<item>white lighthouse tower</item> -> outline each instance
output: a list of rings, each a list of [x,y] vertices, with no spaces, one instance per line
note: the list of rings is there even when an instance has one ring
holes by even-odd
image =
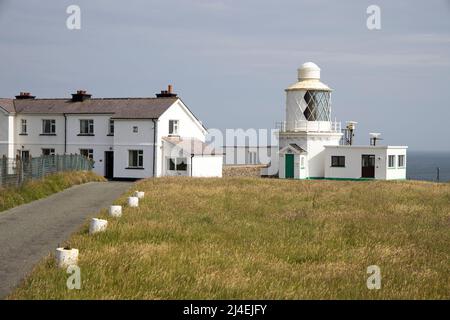
[[[298,81],[286,89],[286,118],[279,128],[279,178],[320,178],[325,176],[324,167],[324,154],[325,146],[338,146],[342,136],[340,123],[331,121],[331,95],[332,89],[320,81],[320,68],[312,62],[306,62],[298,70]]]

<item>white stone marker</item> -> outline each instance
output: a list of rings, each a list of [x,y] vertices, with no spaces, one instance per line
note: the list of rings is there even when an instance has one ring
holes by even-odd
[[[109,215],[113,217],[121,217],[122,215],[122,206],[116,205],[111,205],[109,209]]]
[[[91,221],[89,231],[90,234],[94,234],[96,233],[105,231],[107,227],[108,221],[106,220],[94,218]]]
[[[128,200],[128,206],[133,207],[138,207],[139,203],[139,198],[137,197],[129,197]]]
[[[145,192],[139,191],[135,191],[134,196],[135,197],[136,197],[140,199],[144,198],[145,194]]]
[[[78,261],[79,250],[77,249],[65,248],[56,248],[56,255],[55,253],[57,267],[62,268],[66,268],[71,265],[76,265]]]

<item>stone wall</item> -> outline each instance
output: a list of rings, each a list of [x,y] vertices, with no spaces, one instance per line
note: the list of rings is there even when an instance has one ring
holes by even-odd
[[[224,165],[223,168],[223,177],[260,177],[261,175],[261,169],[262,169],[268,166],[265,165]]]

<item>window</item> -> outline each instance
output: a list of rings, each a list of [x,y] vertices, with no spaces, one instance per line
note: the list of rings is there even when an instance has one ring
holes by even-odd
[[[80,135],[93,135],[94,133],[94,120],[90,119],[81,119],[80,122]]]
[[[345,167],[345,156],[332,156],[331,159],[331,167]]]
[[[93,160],[93,149],[80,149],[80,155],[81,155],[91,160]]]
[[[132,168],[142,168],[143,166],[143,150],[129,150],[129,167]]]
[[[187,171],[187,159],[185,158],[169,158],[168,161],[169,170],[174,171]]]
[[[176,170],[176,159],[172,158],[170,158],[169,161],[169,170],[173,170],[172,171]]]
[[[110,119],[109,122],[109,130],[108,135],[114,135],[114,120]]]
[[[177,158],[177,165],[176,167],[177,171],[187,171],[187,162],[186,158]]]
[[[388,158],[388,167],[390,168],[394,168],[395,166],[395,155],[389,155]]]
[[[27,133],[27,120],[25,119],[21,119],[21,133],[19,134],[26,135]]]
[[[169,135],[178,135],[179,123],[179,121],[177,120],[169,120]]]
[[[133,126],[133,133],[138,133],[138,126]]]
[[[330,96],[330,92],[319,91],[313,90],[308,90],[305,94],[302,103],[305,103],[305,108],[303,113],[307,121],[331,121]]]
[[[21,159],[24,160],[29,160],[30,158],[30,154],[29,150],[23,150],[19,151],[20,153]]]
[[[399,155],[398,158],[398,167],[401,168],[405,167],[405,155]]]
[[[42,123],[42,134],[49,134],[54,135],[56,132],[56,121],[53,119],[44,119]]]
[[[45,156],[54,156],[55,154],[55,149],[53,148],[43,148],[42,151],[42,155]]]

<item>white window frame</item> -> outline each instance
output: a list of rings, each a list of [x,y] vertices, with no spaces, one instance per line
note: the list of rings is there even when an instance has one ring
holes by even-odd
[[[132,149],[128,150],[128,168],[143,168],[144,160],[143,155],[143,150],[139,149]],[[133,153],[136,152],[136,164],[135,166],[132,162],[131,154]]]
[[[80,148],[79,151],[80,151],[80,155],[87,156],[88,159],[93,160],[94,158],[94,150],[92,149],[84,148]],[[84,153],[86,154],[83,154]]]
[[[54,119],[42,119],[42,134],[47,135],[52,135],[56,134],[56,120]],[[48,120],[50,123],[50,132],[46,132],[45,129],[45,124]]]
[[[187,172],[189,164],[188,163],[188,159],[185,157],[168,157],[167,160],[167,165],[168,171],[177,172]],[[186,169],[179,169],[178,167],[183,161],[186,165]],[[174,166],[175,169],[171,169],[171,165],[173,162]]]
[[[332,155],[331,158],[331,167],[334,168],[345,168],[346,166],[346,156],[340,155]],[[337,159],[337,164],[335,165],[334,166],[333,159]],[[343,165],[342,165],[340,160],[342,160],[343,158]]]
[[[92,119],[79,119],[80,123],[80,130],[79,134],[82,135],[93,135],[94,133],[94,120]],[[83,130],[85,127],[86,126],[82,124],[85,122],[89,122],[87,124],[87,132],[83,132]]]
[[[406,160],[405,162],[406,156],[404,155],[398,155],[397,158],[397,162],[398,168],[405,168],[405,166]]]
[[[20,134],[25,135],[27,134],[27,119],[21,119],[21,130]]]
[[[114,136],[115,124],[113,119],[109,119],[108,130],[108,135]]]
[[[53,148],[42,148],[42,154],[44,157],[44,150],[49,150],[49,154],[46,156],[55,156],[55,149]]]
[[[169,120],[169,125],[168,132],[169,130],[169,135],[175,135],[175,136],[179,135],[179,120],[171,119],[173,120]]]
[[[396,162],[396,155],[388,155],[388,162],[387,164],[388,168],[395,168]],[[391,160],[392,158],[392,162],[391,164]]]

